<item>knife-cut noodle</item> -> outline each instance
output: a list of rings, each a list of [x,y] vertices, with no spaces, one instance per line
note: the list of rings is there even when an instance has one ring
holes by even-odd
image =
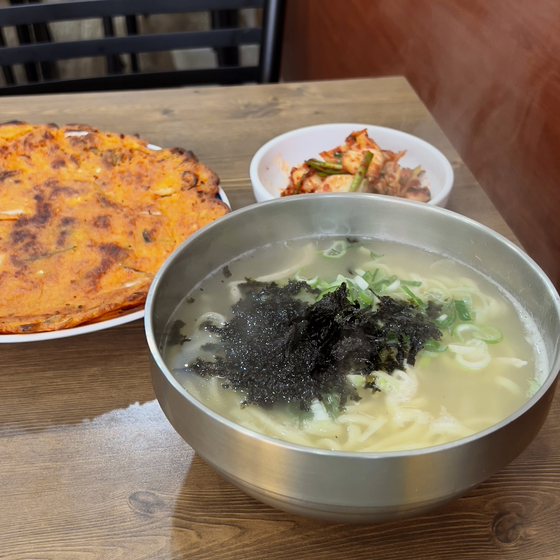
[[[547,364],[541,337],[528,315],[512,297],[477,272],[457,262],[408,246],[379,240],[318,238],[270,245],[238,258],[208,277],[187,296],[170,322],[165,356],[167,364],[185,388],[209,408],[245,428],[292,443],[340,451],[393,452],[443,444],[479,432],[503,420],[524,404],[547,376]],[[300,339],[312,348],[313,367],[303,358],[301,369],[285,374],[294,363]],[[336,303],[343,307],[333,315],[333,326],[325,327],[326,315],[321,315],[321,330],[307,332],[315,316]],[[276,291],[292,305],[289,310],[274,300]],[[256,307],[255,317],[246,311],[267,300],[268,308]],[[382,309],[397,309],[395,317],[380,314]],[[333,357],[345,355],[343,365],[333,363]],[[271,324],[259,323],[267,313]],[[359,338],[353,338],[352,329],[359,331]],[[248,342],[240,347],[237,336]],[[319,376],[334,376],[322,381]]]

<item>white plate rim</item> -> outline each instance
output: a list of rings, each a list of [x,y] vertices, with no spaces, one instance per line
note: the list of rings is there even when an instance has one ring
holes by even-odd
[[[104,330],[144,318],[144,309],[135,311],[125,312],[121,315],[112,319],[77,326],[66,329],[52,331],[36,332],[25,334],[0,334],[0,344],[5,343],[11,343],[34,342],[58,339],[76,336]],[[219,188],[219,196],[224,203],[231,209],[231,205],[227,196],[220,185]],[[87,131],[71,131],[66,134],[69,136],[81,136],[87,134]],[[161,150],[162,148],[152,144],[147,144],[148,148],[155,150]]]

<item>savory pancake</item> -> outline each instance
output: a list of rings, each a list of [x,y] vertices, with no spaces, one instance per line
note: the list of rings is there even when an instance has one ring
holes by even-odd
[[[153,277],[167,256],[192,233],[228,212],[228,207],[217,198],[219,178],[191,153],[179,148],[155,151],[149,148],[147,143],[135,137],[101,132],[88,126],[72,125],[62,127],[14,122],[0,125],[0,333],[23,333],[58,330],[101,318],[143,304]]]

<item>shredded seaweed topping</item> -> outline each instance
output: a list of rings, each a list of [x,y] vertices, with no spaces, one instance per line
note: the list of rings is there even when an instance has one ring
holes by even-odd
[[[181,320],[176,320],[171,327],[170,331],[168,335],[168,340],[169,344],[176,345],[181,345],[188,340],[189,340],[186,336],[181,333],[181,329],[185,326],[185,322]]]
[[[313,400],[335,399],[343,406],[347,398],[358,399],[356,391],[345,379],[349,373],[367,375],[379,369],[388,373],[405,367],[406,363],[413,365],[417,354],[428,340],[441,340],[441,332],[433,323],[442,307],[431,303],[425,308],[386,296],[381,297],[376,305],[360,309],[359,305],[349,301],[347,288],[345,283],[316,302],[309,301],[319,292],[304,282],[291,281],[285,286],[248,280],[239,286],[243,297],[232,307],[233,318],[222,326],[208,325],[204,327],[218,335],[224,347],[213,362],[199,358],[189,366],[202,376],[217,376],[223,378],[226,385],[245,394],[244,404],[272,405],[276,401],[298,403],[302,410],[308,410]]]

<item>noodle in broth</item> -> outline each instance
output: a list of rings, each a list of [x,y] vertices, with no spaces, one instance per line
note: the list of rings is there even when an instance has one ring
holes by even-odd
[[[237,259],[208,277],[187,296],[172,318],[165,354],[166,361],[182,385],[201,402],[221,415],[251,430],[289,442],[332,450],[373,452],[409,450],[446,443],[481,431],[501,421],[523,405],[544,379],[547,365],[540,336],[530,320],[513,298],[476,272],[452,260],[389,241],[321,238],[290,241],[261,248]],[[417,355],[414,366],[409,365],[391,372],[375,371],[368,377],[349,370],[347,381],[360,400],[346,400],[343,407],[333,410],[327,399],[313,401],[306,409],[281,401],[265,407],[253,403],[246,405],[247,392],[242,389],[234,390],[226,377],[200,376],[191,366],[200,357],[211,362],[220,354],[220,326],[232,319],[232,307],[241,297],[240,287],[247,278],[284,285],[291,279],[304,281],[326,294],[344,282],[356,298],[374,299],[386,296],[420,306],[430,301],[442,307],[436,323],[441,326],[442,337],[438,344],[430,343]],[[375,379],[375,390],[365,381]]]

